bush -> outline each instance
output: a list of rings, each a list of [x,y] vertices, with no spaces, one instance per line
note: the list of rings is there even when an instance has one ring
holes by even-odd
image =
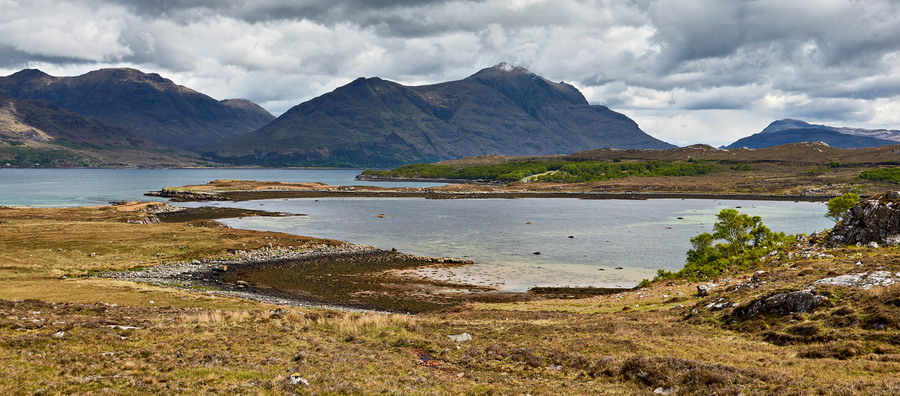
[[[858,204],[860,200],[860,195],[850,192],[849,192],[837,197],[830,199],[827,203],[827,208],[828,210],[825,216],[830,219],[838,223],[844,220],[844,218],[850,209]]]
[[[588,160],[590,161],[523,161],[489,165],[480,165],[457,169],[449,166],[423,163],[403,166],[392,170],[367,170],[362,174],[386,177],[426,178],[460,179],[469,180],[485,180],[499,182],[517,182],[530,176],[539,175],[532,181],[569,183],[600,181],[633,176],[691,176],[717,172],[718,166],[704,161],[684,162],[658,161],[615,162]],[[551,171],[559,171],[549,174],[541,175]]]
[[[893,184],[900,184],[900,167],[887,167],[883,168],[866,170],[858,174],[858,178],[873,181],[887,182]]]
[[[703,233],[691,238],[692,247],[687,253],[686,265],[676,273],[660,269],[653,281],[676,278],[698,281],[710,279],[717,276],[729,268],[744,268],[756,262],[776,246],[781,244],[789,238],[783,233],[775,233],[763,224],[760,217],[740,213],[734,209],[723,209],[717,216],[717,221],[714,225],[712,234],[708,233]],[[725,242],[713,244],[720,240]]]

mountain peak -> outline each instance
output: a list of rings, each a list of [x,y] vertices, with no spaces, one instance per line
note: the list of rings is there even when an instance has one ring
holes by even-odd
[[[773,133],[785,130],[798,129],[821,128],[826,126],[810,124],[804,121],[795,119],[785,118],[786,119],[777,120],[772,122],[762,131],[759,133]]]
[[[172,81],[156,73],[146,73],[140,70],[131,68],[105,68],[85,73],[82,77],[87,79],[96,78],[109,80],[128,81],[142,81],[160,84],[167,84],[176,85]]]
[[[513,65],[506,62],[501,62],[491,68],[497,70],[507,72],[517,72],[521,73],[534,74],[527,69],[523,67]]]
[[[20,79],[34,79],[48,77],[53,77],[48,74],[38,69],[24,69],[9,76],[9,78]]]

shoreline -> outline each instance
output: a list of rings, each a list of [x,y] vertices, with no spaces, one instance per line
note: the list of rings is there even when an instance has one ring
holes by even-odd
[[[365,187],[358,189],[353,186],[337,189],[312,189],[302,190],[280,189],[194,192],[177,190],[163,190],[147,192],[146,196],[168,198],[175,202],[228,201],[243,201],[265,199],[362,197],[383,198],[465,199],[485,199],[560,198],[607,200],[621,199],[632,200],[667,199],[695,199],[818,202],[826,202],[835,196],[829,195],[818,196],[796,195],[743,194],[707,193],[649,192],[589,192],[567,191],[444,191],[426,188],[419,190],[376,190]]]
[[[133,281],[197,292],[202,291],[209,293],[232,296],[267,303],[346,311],[415,314],[450,308],[470,302],[499,302],[524,301],[564,294],[592,295],[590,287],[575,291],[555,290],[528,292],[503,292],[491,287],[425,278],[404,274],[403,270],[411,270],[428,267],[439,267],[470,265],[475,263],[467,259],[414,255],[346,242],[339,246],[322,245],[300,250],[277,247],[265,247],[252,251],[240,251],[235,254],[239,257],[173,262],[135,270],[100,272],[100,277]],[[304,270],[318,266],[326,267],[329,288],[337,290],[334,295],[323,295],[310,283],[319,283],[314,270]],[[271,270],[287,272],[305,280],[284,288],[282,277],[267,282],[266,273]],[[341,264],[364,264],[370,271],[350,270],[342,274]],[[354,292],[349,278],[366,278],[365,287]],[[365,298],[370,289],[377,290],[387,298]],[[609,293],[608,289],[598,289],[597,295]],[[396,263],[404,263],[396,268],[391,267]]]

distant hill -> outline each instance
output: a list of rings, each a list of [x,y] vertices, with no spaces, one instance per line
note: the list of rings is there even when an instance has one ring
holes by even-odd
[[[0,77],[0,90],[15,98],[47,101],[73,112],[103,121],[126,130],[132,136],[161,145],[183,149],[191,149],[220,142],[252,131],[275,119],[272,115],[253,103],[242,99],[220,101],[175,83],[154,73],[145,73],[132,69],[99,69],[77,77],[55,77],[34,69],[26,69],[6,77]]]
[[[37,100],[19,99],[0,94],[0,166],[47,167],[123,166],[177,166],[196,165],[197,160],[188,153],[165,150],[159,145],[133,137],[126,130],[61,108],[51,103]]]
[[[210,155],[216,159],[237,164],[388,167],[416,162],[429,162],[495,153],[505,155],[542,155],[568,153],[603,147],[665,149],[674,146],[647,135],[631,119],[604,106],[590,105],[576,88],[568,84],[551,82],[522,68],[501,64],[483,70],[463,80],[424,86],[406,86],[378,78],[360,78],[331,92],[294,107],[261,129],[217,145]]]
[[[789,143],[822,141],[833,147],[844,148],[854,148],[873,147],[900,144],[900,131],[892,130],[869,130],[857,128],[835,127],[811,124],[803,121],[790,119],[783,119],[772,123],[759,133],[743,138],[727,146],[726,148],[737,148],[744,147],[753,149],[771,147]]]
[[[900,146],[886,146],[852,149],[835,148],[819,142],[807,143],[788,144],[762,149],[748,149],[744,148],[724,149],[701,144],[662,150],[631,149],[623,150],[607,148],[587,151],[561,156],[536,156],[508,157],[496,155],[466,158],[438,163],[458,168],[481,165],[491,165],[513,161],[570,160],[574,161],[593,160],[648,160],[671,161],[704,160],[737,163],[743,162],[751,163],[774,162],[799,165],[826,165],[833,162],[858,165],[900,165]]]

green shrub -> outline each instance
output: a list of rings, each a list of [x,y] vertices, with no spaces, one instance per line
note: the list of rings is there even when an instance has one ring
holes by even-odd
[[[723,209],[717,216],[717,221],[714,225],[712,234],[703,233],[691,238],[692,247],[688,252],[685,266],[677,272],[659,270],[654,281],[675,278],[698,281],[711,279],[732,268],[745,268],[756,263],[771,250],[787,241],[789,237],[783,233],[775,233],[763,224],[760,217],[740,213],[734,209]]]
[[[659,161],[617,162],[591,160],[587,161],[525,161],[488,165],[480,165],[457,169],[449,166],[430,164],[415,164],[403,166],[392,170],[367,170],[362,174],[386,177],[437,178],[492,181],[499,182],[516,182],[531,176],[538,175],[533,181],[545,182],[572,183],[600,181],[633,176],[664,176],[669,177],[701,175],[718,171],[718,166],[704,161],[685,162]],[[540,175],[551,171],[559,171],[550,174]]]
[[[850,192],[848,192],[838,197],[834,197],[827,202],[827,208],[828,210],[825,216],[837,223],[843,220],[848,211],[859,203],[860,199],[860,195]]]
[[[900,184],[900,167],[886,167],[884,168],[865,170],[858,175],[858,178],[866,180],[884,182],[895,184]]]

